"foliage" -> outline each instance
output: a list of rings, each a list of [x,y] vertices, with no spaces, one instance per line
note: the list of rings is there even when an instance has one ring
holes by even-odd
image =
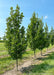
[[[26,45],[25,32],[24,27],[20,27],[22,20],[24,16],[23,17],[23,13],[20,13],[19,9],[20,11],[20,9],[18,5],[17,5],[15,10],[14,11],[12,6],[10,9],[11,9],[10,13],[10,17],[8,17],[6,21],[7,21],[7,25],[6,34],[6,46],[8,49],[8,51],[11,56],[15,61],[16,59],[17,66],[18,68],[18,59],[22,58],[22,55],[25,51],[27,45]]]
[[[27,35],[27,39],[29,43],[30,48],[34,51],[34,57],[35,55],[35,51],[37,47],[37,40],[36,39],[37,35],[38,23],[38,18],[36,16],[35,12],[34,12],[31,19],[29,20],[31,21],[29,25],[28,24]]]
[[[54,45],[54,30],[52,26],[51,29],[51,30],[49,34],[50,40],[50,44]]]
[[[1,36],[0,39],[1,41]]]
[[[5,34],[3,37],[3,41],[5,42],[6,38]]]
[[[44,39],[45,41],[44,36],[44,32],[42,31],[44,31],[43,27],[43,23],[42,19],[39,19],[39,26],[37,32],[37,39],[38,43],[37,41],[38,49],[42,50],[41,51],[41,55],[42,55],[42,51],[45,46],[44,43],[45,43]]]
[[[47,23],[46,22],[44,29],[45,30],[44,33],[44,38],[45,40],[44,39],[45,43],[45,47],[48,47],[50,44],[49,35]]]
[[[29,42],[29,44],[31,48],[34,52],[34,56],[35,54],[36,47],[37,48],[41,49],[45,46],[43,44],[44,42],[43,34],[44,36],[43,31],[43,23],[41,19],[36,16],[35,12],[34,12],[31,19],[30,18],[31,21],[29,25],[28,24],[27,34],[27,38]]]

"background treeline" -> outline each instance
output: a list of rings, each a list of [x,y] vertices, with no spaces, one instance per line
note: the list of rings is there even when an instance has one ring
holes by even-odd
[[[46,47],[47,49],[50,44],[52,44],[53,46],[54,42],[54,30],[52,26],[50,32],[48,29],[47,22],[44,26],[43,20],[41,17],[40,19],[36,13],[35,15],[35,11],[33,14],[31,18],[30,19],[30,24],[29,24],[26,32],[24,26],[21,26],[22,20],[24,16],[22,11],[22,13],[20,13],[20,9],[18,5],[17,4],[15,11],[12,6],[10,9],[10,15],[6,20],[7,27],[5,35],[3,38],[3,41],[5,41],[5,46],[7,47],[8,51],[8,52],[13,59],[17,61],[16,62],[17,69],[18,71],[18,59],[22,59],[22,54],[24,54],[26,50],[26,49],[28,45],[31,49],[32,50],[34,51],[34,58],[36,58],[36,53],[35,52],[37,48],[40,50],[41,50],[41,56],[42,54],[43,47],[44,49]]]

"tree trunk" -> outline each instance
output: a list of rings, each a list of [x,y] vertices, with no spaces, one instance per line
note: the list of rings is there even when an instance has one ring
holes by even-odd
[[[47,46],[47,50],[48,52],[48,48]]]
[[[16,69],[18,72],[18,59],[16,59]]]
[[[42,49],[41,51],[41,57],[42,55]]]
[[[35,49],[34,51],[34,58],[36,58]]]

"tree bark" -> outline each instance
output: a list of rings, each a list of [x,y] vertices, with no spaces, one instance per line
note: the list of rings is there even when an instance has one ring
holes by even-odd
[[[16,59],[16,69],[18,72],[18,59]]]
[[[41,57],[42,55],[42,49],[41,51]]]
[[[47,46],[47,50],[48,52],[48,48]]]
[[[36,58],[35,49],[34,51],[34,58]]]

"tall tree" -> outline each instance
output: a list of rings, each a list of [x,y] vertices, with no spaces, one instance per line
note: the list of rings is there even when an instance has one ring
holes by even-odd
[[[39,19],[39,25],[37,33],[37,38],[38,42],[37,46],[38,44],[38,49],[42,50],[41,51],[41,55],[42,55],[42,51],[45,46],[44,43],[45,43],[44,38],[44,32],[42,31],[44,31],[43,27],[43,23],[42,19]]]
[[[30,48],[34,51],[34,57],[36,57],[35,52],[35,51],[37,47],[37,42],[35,38],[37,33],[37,23],[36,25],[37,21],[36,23],[37,20],[35,12],[34,12],[31,19],[29,20],[31,21],[29,25],[28,24],[27,35],[27,40],[28,38]]]
[[[54,31],[53,27],[51,27],[50,36],[50,44],[52,44],[53,46],[54,42]]]
[[[48,47],[50,44],[49,39],[49,35],[47,23],[46,22],[44,29],[44,34],[45,44],[45,48],[46,46],[48,51]]]
[[[18,71],[18,59],[21,59],[22,57],[22,55],[25,51],[27,45],[26,44],[25,32],[24,27],[20,27],[22,20],[24,16],[23,17],[23,13],[20,13],[20,9],[18,5],[17,5],[15,10],[14,11],[12,6],[10,9],[11,9],[10,13],[10,17],[7,18],[7,23],[6,36],[6,46],[8,49],[8,51],[11,56],[15,61],[16,59],[16,67]]]
[[[31,21],[29,25],[28,24],[27,34],[27,38],[29,42],[29,44],[31,48],[34,52],[34,57],[36,57],[35,52],[35,51],[38,47],[39,49],[42,48],[41,46],[40,48],[41,44],[43,45],[43,43],[41,43],[42,41],[42,37],[43,39],[42,34],[43,30],[42,27],[43,29],[43,24],[41,19],[37,17],[38,16],[34,13],[36,12],[34,12],[31,19],[29,20]]]

